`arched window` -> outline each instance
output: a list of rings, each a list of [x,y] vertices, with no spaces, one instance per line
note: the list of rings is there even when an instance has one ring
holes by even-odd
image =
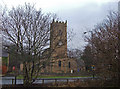
[[[61,61],[59,61],[59,67],[61,67]]]
[[[70,61],[68,64],[68,65],[70,69]]]

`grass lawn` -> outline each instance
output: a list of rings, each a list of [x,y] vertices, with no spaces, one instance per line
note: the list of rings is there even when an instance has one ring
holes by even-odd
[[[86,77],[93,77],[91,76],[38,76],[38,78],[73,78]],[[18,77],[17,75],[17,79],[23,79],[23,75],[19,75]]]

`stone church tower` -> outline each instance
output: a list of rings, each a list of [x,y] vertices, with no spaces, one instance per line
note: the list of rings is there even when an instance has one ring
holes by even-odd
[[[51,22],[50,36],[50,49],[52,54],[51,57],[54,58],[67,58],[67,20],[64,24],[64,22],[60,22],[56,21],[55,23],[54,19],[52,23]]]
[[[51,66],[51,72],[59,73],[63,73],[67,72],[68,65],[67,50],[67,21],[65,22],[60,22],[52,20],[54,21],[51,23],[50,34],[50,50],[52,54],[51,55],[52,62],[53,64]]]

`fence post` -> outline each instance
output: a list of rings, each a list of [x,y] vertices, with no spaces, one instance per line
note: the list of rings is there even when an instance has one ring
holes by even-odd
[[[13,80],[12,78],[12,86],[13,84],[14,78]]]
[[[75,80],[74,78],[74,85],[76,81]]]
[[[69,83],[69,79],[67,79],[67,85]]]
[[[42,84],[44,84],[44,79],[42,79]]]
[[[16,84],[16,74],[15,76],[15,86]]]
[[[55,86],[57,83],[57,79],[55,79]]]

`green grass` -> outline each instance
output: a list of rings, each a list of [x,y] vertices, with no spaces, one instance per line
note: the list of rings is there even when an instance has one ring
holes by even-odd
[[[23,79],[23,75],[19,75],[18,74],[17,79]]]
[[[38,76],[38,78],[73,78],[86,77],[93,77],[91,76]],[[17,79],[23,79],[23,77],[24,76],[21,75],[17,76]]]

